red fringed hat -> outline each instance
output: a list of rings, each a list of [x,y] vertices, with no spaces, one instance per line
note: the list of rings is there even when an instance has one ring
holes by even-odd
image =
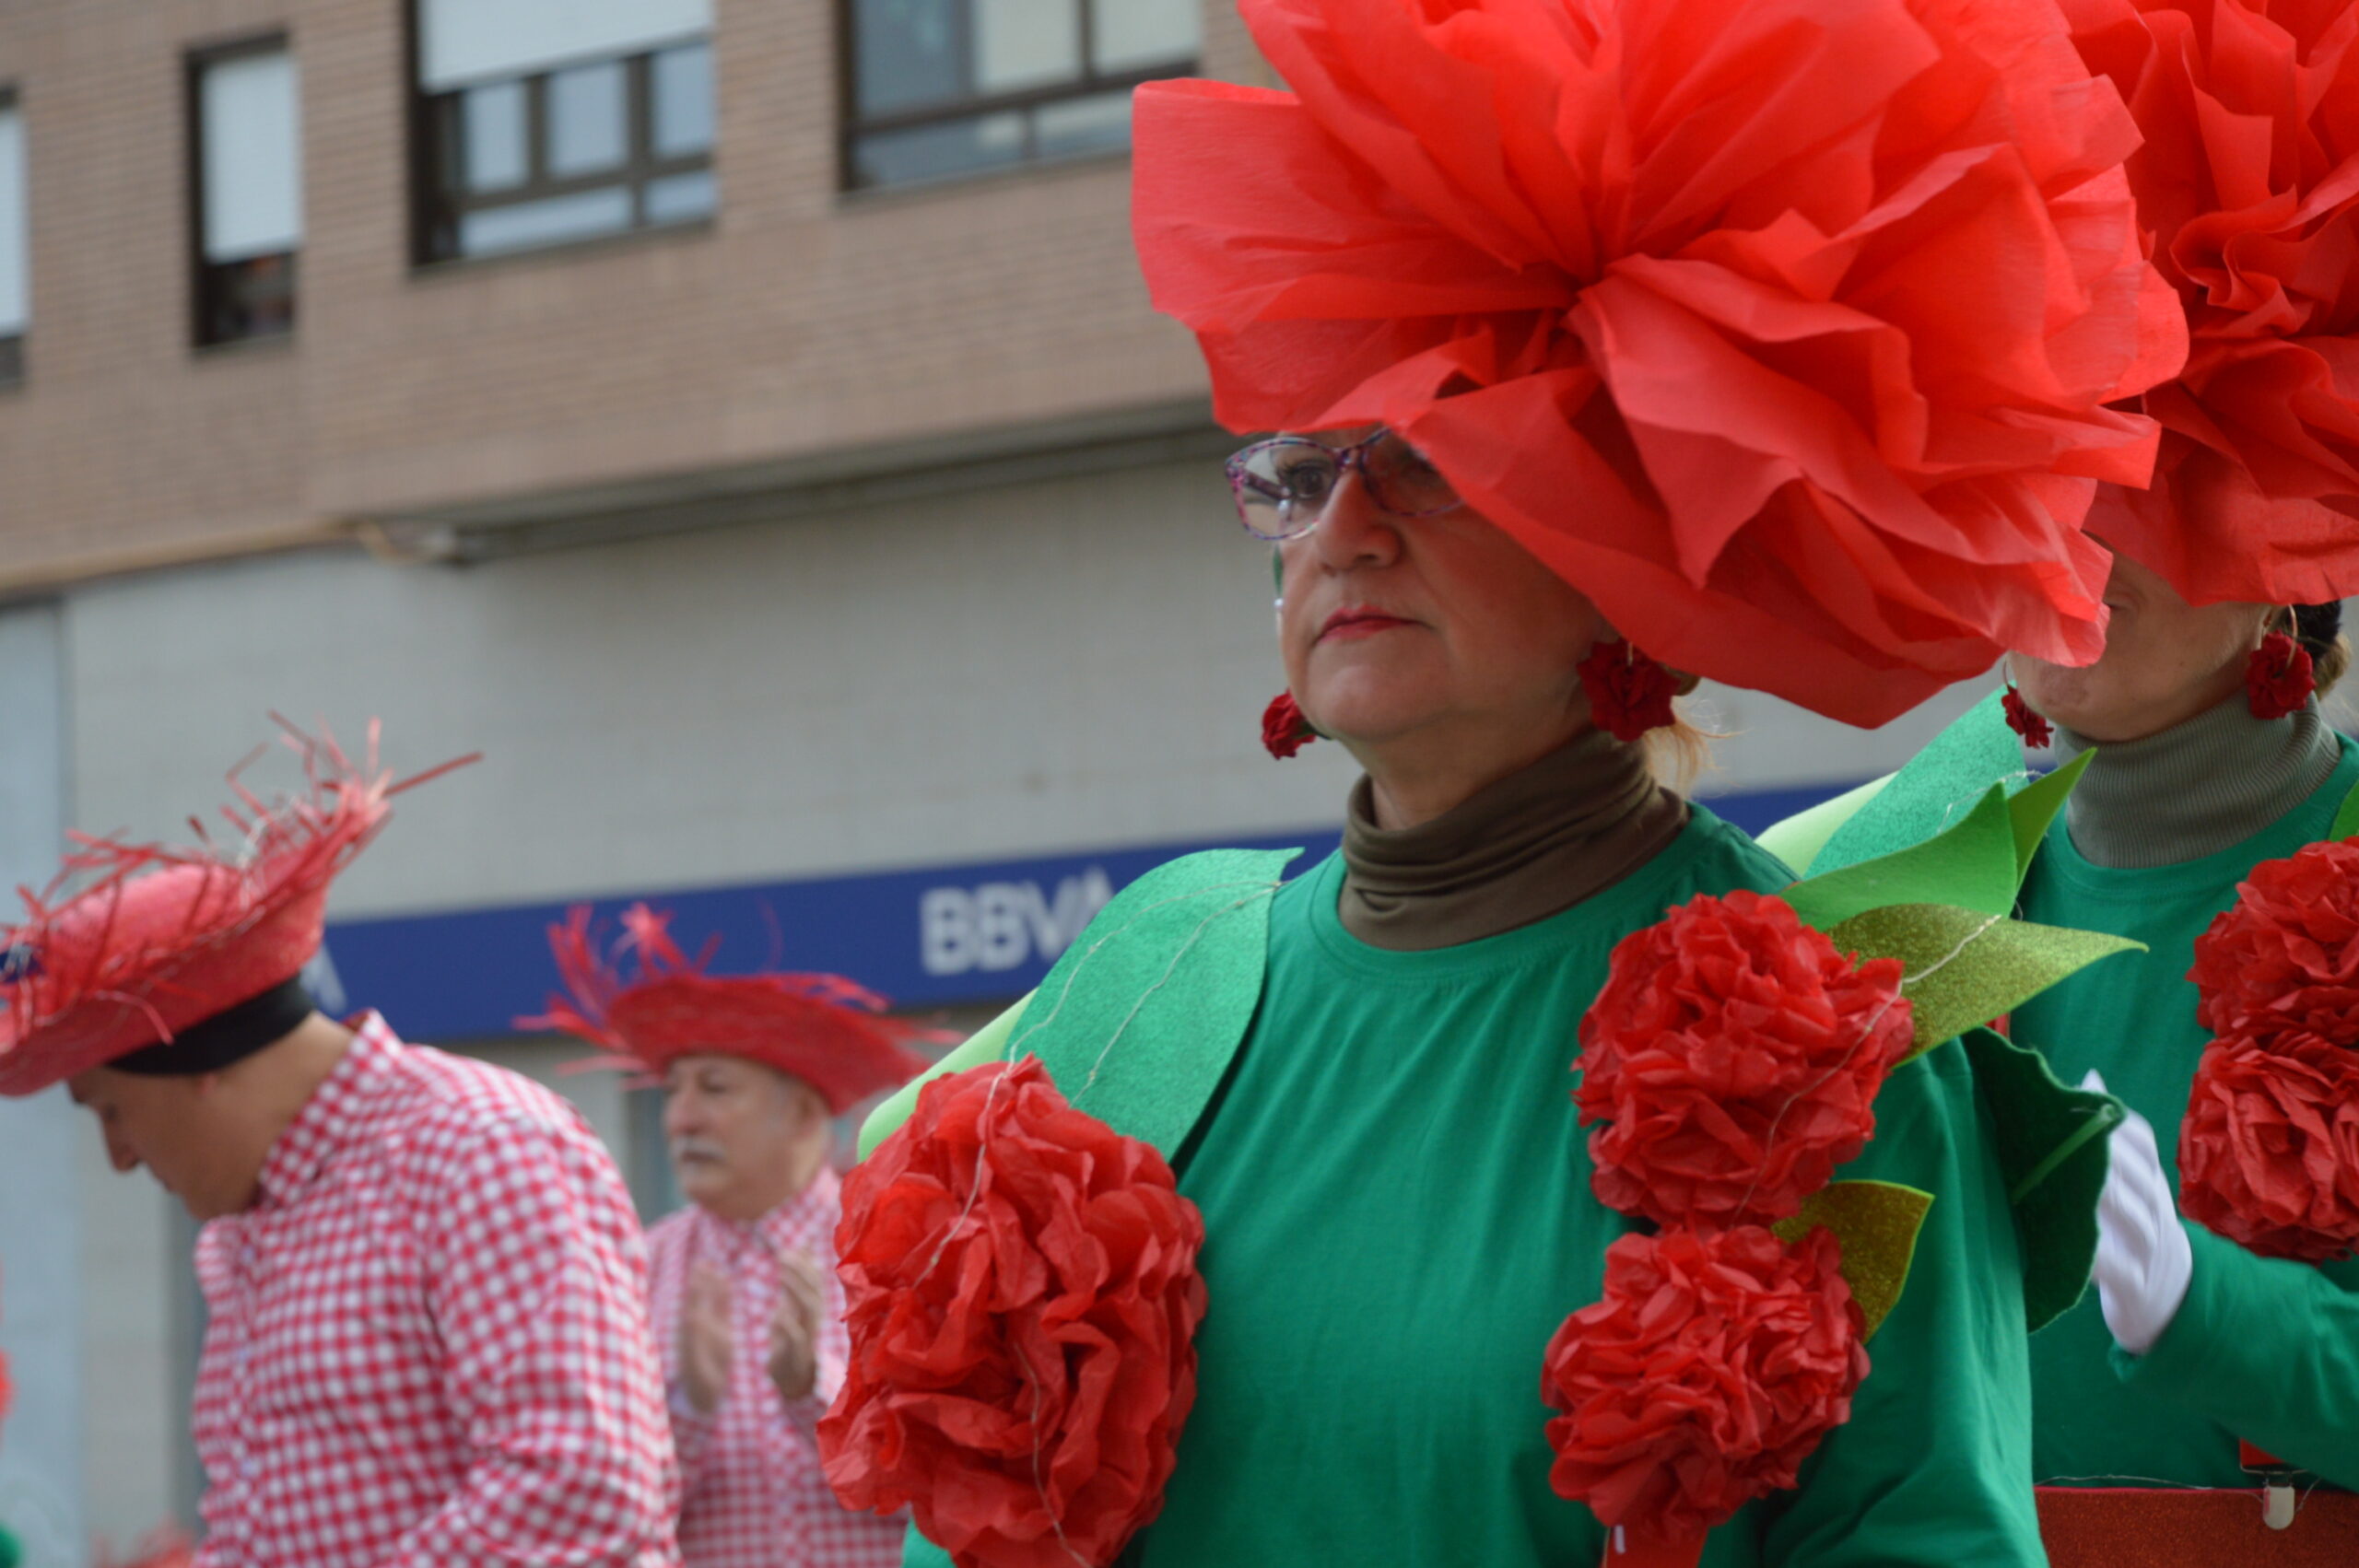
[[[2359,592],[2359,7],[2351,0],[2065,0],[2075,41],[2087,63],[2119,87],[2145,138],[2128,166],[2154,261],[2184,303],[2190,349],[2181,375],[2146,393],[2142,407],[2164,427],[2154,488],[2104,491],[2087,526],[2109,544],[2164,575],[2191,603],[2319,603]]]
[[[517,1020],[519,1027],[568,1031],[613,1053],[585,1064],[660,1074],[675,1058],[701,1052],[736,1056],[773,1068],[809,1083],[839,1116],[868,1095],[900,1085],[931,1064],[904,1042],[947,1036],[884,1015],[885,1000],[840,976],[780,972],[723,977],[704,972],[710,953],[691,961],[669,936],[669,916],[641,903],[624,911],[616,956],[634,959],[638,977],[628,981],[598,954],[588,905],[571,908],[564,924],[550,927],[551,948],[569,996],[551,996],[546,1014]]]
[[[302,757],[308,787],[300,796],[265,803],[240,781],[245,762],[229,776],[237,803],[221,808],[236,840],[216,843],[200,819],[190,819],[198,842],[183,848],[71,834],[75,847],[47,892],[21,889],[28,918],[0,936],[0,1094],[22,1096],[160,1043],[292,980],[321,945],[328,886],[389,820],[391,797],[469,761],[470,755],[399,784],[378,766],[379,727],[371,723],[365,759],[357,766],[329,736],[310,737],[280,720],[286,742]]]
[[[2118,95],[2078,59],[2051,0],[1241,0],[1251,31],[1293,93],[1197,80],[1149,84],[1136,95],[1134,231],[1155,303],[1197,332],[1223,422],[1238,430],[1388,425],[1414,441],[1475,507],[1596,603],[1623,635],[1665,663],[1874,725],[2013,649],[2083,663],[2101,650],[2106,555],[2081,532],[2096,479],[2142,485],[2154,454],[2151,422],[2105,406],[2172,373],[2184,353],[2179,312],[2142,254],[2122,165],[2137,133]]]

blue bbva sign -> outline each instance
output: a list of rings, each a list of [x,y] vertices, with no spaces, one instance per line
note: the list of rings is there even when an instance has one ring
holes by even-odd
[[[1334,848],[1339,836],[1332,827],[1286,835],[1125,848],[1095,852],[720,888],[650,891],[639,896],[674,912],[674,934],[692,954],[717,938],[712,967],[722,973],[773,966],[841,973],[884,994],[903,1011],[1015,998],[1033,987],[1117,890],[1159,863],[1192,849],[1219,847],[1304,848],[1298,872]],[[557,981],[546,930],[565,917],[565,903],[544,904],[332,922],[328,932],[329,958],[343,1006],[380,1009],[406,1037],[428,1041],[483,1039],[513,1034],[512,1019],[542,1011]],[[1755,829],[1833,793],[1824,787],[1719,797],[1709,805],[1740,826]],[[611,929],[626,897],[595,901],[596,913]]]

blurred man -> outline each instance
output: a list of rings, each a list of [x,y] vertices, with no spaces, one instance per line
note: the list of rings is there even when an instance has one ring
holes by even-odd
[[[665,919],[638,905],[625,914],[621,951],[635,960],[638,978],[627,984],[594,950],[585,907],[550,935],[569,995],[526,1026],[563,1028],[606,1048],[604,1061],[661,1081],[665,1097],[664,1126],[680,1187],[691,1204],[651,1231],[653,1322],[664,1355],[675,1436],[685,1480],[679,1538],[685,1568],[888,1568],[901,1560],[902,1524],[842,1510],[824,1480],[815,1427],[840,1384],[848,1348],[831,1239],[839,1216],[839,1181],[829,1164],[834,1119],[864,1097],[899,1084],[927,1064],[903,1043],[918,1032],[881,1016],[882,1000],[837,977],[780,974],[710,976],[687,960],[667,934]]]
[[[320,945],[328,885],[384,823],[393,786],[326,746],[301,741],[315,782],[307,797],[255,811],[236,852],[89,843],[67,862],[88,890],[56,906],[36,898],[0,964],[0,1094],[28,1094],[62,1080],[96,1117],[117,1171],[145,1167],[203,1223],[196,1263],[210,1316],[197,1375],[194,1438],[207,1475],[197,1568],[447,1568],[453,1564],[657,1568],[673,1563],[676,1482],[644,1310],[645,1258],[623,1184],[603,1148],[565,1102],[510,1072],[405,1044],[374,1013],[343,1025],[315,1012],[299,973]]]

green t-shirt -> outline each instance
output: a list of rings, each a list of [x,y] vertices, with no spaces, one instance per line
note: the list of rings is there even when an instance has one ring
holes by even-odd
[[[1540,1380],[1543,1350],[1564,1316],[1599,1297],[1605,1247],[1632,1224],[1591,1197],[1586,1140],[1570,1099],[1578,1021],[1602,983],[1614,942],[1697,893],[1782,887],[1788,872],[1702,809],[1672,847],[1619,884],[1560,916],[1498,937],[1432,953],[1381,952],[1349,936],[1335,913],[1343,867],[1331,858],[1276,895],[1263,999],[1225,1084],[1178,1161],[1181,1189],[1203,1210],[1210,1308],[1199,1335],[1200,1388],[1162,1515],[1124,1556],[1144,1568],[1235,1568],[1302,1563],[1468,1563],[1491,1568],[1588,1568],[1601,1559],[1603,1534],[1587,1508],[1552,1492]],[[1844,1174],[1901,1181],[1936,1193],[1905,1296],[1870,1348],[1874,1367],[1846,1425],[1807,1463],[1802,1489],[1755,1505],[1713,1535],[1708,1564],[2034,1564],[2041,1562],[2029,1491],[2027,1368],[2017,1243],[1965,1051],[1953,1043],[1895,1072],[1878,1102],[1879,1137]],[[913,1539],[910,1562],[941,1563],[943,1554]]]
[[[2036,1406],[2035,1473],[2043,1483],[2238,1487],[2252,1484],[2238,1464],[2239,1436],[2347,1487],[2359,1485],[2359,1261],[2318,1267],[2260,1258],[2190,1224],[2195,1260],[2189,1295],[2171,1326],[2142,1359],[2115,1349],[2095,1293],[2031,1340]],[[2166,1174],[2176,1187],[2177,1133],[2207,1034],[2195,1019],[2196,989],[2187,979],[2194,942],[2236,898],[2237,884],[2258,862],[2285,857],[2326,835],[2340,805],[2359,779],[2359,751],[2347,737],[2338,769],[2306,802],[2245,843],[2194,861],[2142,870],[2095,867],[2076,852],[2061,820],[2048,834],[2025,888],[2025,919],[2137,938],[2152,951],[2117,957],[2067,979],[2013,1013],[2015,1037],[2046,1052],[2059,1078],[2075,1083],[2090,1067],[2101,1071],[2109,1091],[2153,1122]]]

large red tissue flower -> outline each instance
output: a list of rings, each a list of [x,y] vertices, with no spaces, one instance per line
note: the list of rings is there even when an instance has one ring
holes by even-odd
[[[2154,427],[2104,405],[2168,376],[2182,360],[2184,320],[2141,252],[2123,163],[2136,132],[2116,93],[2092,79],[2046,0],[1240,0],[1255,39],[1293,92],[1191,80],[1148,84],[1135,102],[1134,232],[1154,303],[1197,333],[1222,422],[1238,430],[1390,425],[1418,445],[1469,503],[1596,603],[1620,633],[1674,668],[1776,693],[1851,723],[1879,724],[2013,649],[2071,663],[2101,650],[2106,556],[2080,530],[2096,478],[2140,485],[2150,474]]]
[[[2359,842],[2325,842],[2309,845],[2290,857],[2259,863],[2239,886],[2237,899],[2196,940],[2189,978],[2199,989],[2197,1019],[2215,1036],[2270,1036],[2291,1029],[2315,1033],[2346,1047],[2359,1047]]]
[[[964,1568],[1073,1568],[1074,1556],[1104,1565],[1159,1511],[1196,1383],[1192,1337],[1207,1301],[1195,1261],[1204,1235],[1201,1218],[1155,1150],[1069,1106],[1035,1058],[1015,1065],[990,1063],[924,1085],[913,1116],[846,1179],[838,1243],[851,1347],[845,1385],[818,1430],[827,1477],[847,1507],[885,1512],[911,1505],[919,1528]]]
[[[1913,1037],[1912,1007],[1900,991],[1902,965],[1892,958],[1856,965],[1779,899],[1740,889],[1722,898],[1702,895],[1616,944],[1605,985],[1581,1021],[1577,1101],[1582,1124],[1603,1122],[1590,1137],[1593,1189],[1607,1206],[1667,1225],[1766,1223],[1790,1216],[1872,1136],[1872,1098]]]
[[[1748,1226],[1709,1235],[1679,1230],[1623,1236],[1607,1250],[1603,1299],[1569,1316],[1551,1341],[1543,1368],[1543,1398],[1565,1414],[1548,1422],[1554,1490],[1588,1505],[1607,1527],[1634,1523],[1671,1539],[1693,1538],[1726,1520],[1748,1501],[1795,1484],[1800,1467],[1828,1432],[1849,1419],[1851,1398],[1869,1369],[1861,1316],[1839,1269],[1840,1248],[1832,1232],[1817,1227],[1790,1249],[1768,1230]]]
[[[2278,1036],[2265,1045],[2243,1036],[2213,1040],[2199,1065],[2180,1137],[2181,1205],[2188,1217],[2259,1254],[2316,1262],[2345,1258],[2359,1248],[2359,1051],[2303,1031]]]
[[[2322,603],[2359,591],[2359,183],[2350,173],[2359,151],[2359,17],[2350,0],[2064,0],[2075,40],[2090,65],[2114,80],[2145,136],[2128,166],[2154,263],[2183,301],[2190,342],[2183,373],[2146,395],[2143,406],[2165,428],[2153,490],[2103,490],[2088,527],[2111,545],[2163,573],[2192,602]]]

